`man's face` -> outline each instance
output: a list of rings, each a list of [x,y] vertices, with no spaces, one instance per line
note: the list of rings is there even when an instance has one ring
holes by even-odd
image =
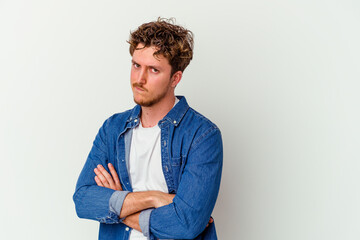
[[[175,84],[171,76],[171,66],[165,56],[159,55],[155,58],[153,54],[157,49],[153,47],[142,48],[143,44],[139,44],[137,47],[142,49],[135,50],[132,57],[131,78],[131,85],[133,93],[134,101],[141,106],[149,107],[162,101],[167,101],[173,97]]]

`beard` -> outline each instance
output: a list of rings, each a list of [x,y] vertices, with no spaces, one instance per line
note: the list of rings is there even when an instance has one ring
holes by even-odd
[[[150,107],[161,101],[167,94],[169,90],[170,84],[169,85],[164,91],[152,96],[144,97],[140,99],[133,98],[135,103],[143,107]],[[133,88],[138,87],[144,90],[146,94],[149,91],[146,89],[141,85],[137,83],[133,83]]]

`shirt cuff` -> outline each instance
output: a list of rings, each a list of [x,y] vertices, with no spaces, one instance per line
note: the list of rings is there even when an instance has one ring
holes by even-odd
[[[144,236],[146,236],[149,240],[150,234],[149,226],[150,224],[150,215],[153,210],[154,209],[148,209],[141,211],[141,212],[139,216],[139,224],[142,232]]]
[[[114,213],[119,217],[120,217],[120,214],[123,203],[125,198],[129,192],[130,191],[115,191],[111,196],[109,201],[109,205],[110,211]]]

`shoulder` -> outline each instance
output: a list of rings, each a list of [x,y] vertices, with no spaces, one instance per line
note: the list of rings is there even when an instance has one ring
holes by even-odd
[[[197,145],[199,143],[208,138],[217,138],[221,139],[221,132],[220,130],[215,123],[214,123],[209,119],[202,114],[193,109],[194,108],[189,107],[181,123],[181,127],[188,137],[190,137],[193,139],[192,142],[193,146]]]
[[[134,110],[135,109],[130,109],[123,112],[117,113],[116,113],[111,116],[104,121],[102,128],[108,132],[118,132],[125,128],[126,124],[131,117],[131,115]]]
[[[182,125],[180,130],[183,134],[182,141],[186,142],[188,147],[189,151],[195,151],[196,149],[200,149],[203,151],[215,151],[222,151],[222,138],[220,129],[218,128],[216,124],[202,114],[190,107],[189,107],[180,125]]]
[[[123,112],[117,113],[116,113],[111,116],[107,119],[106,120],[107,124],[111,125],[112,124],[117,124],[125,121],[126,122],[130,117],[132,110],[133,109],[130,109]]]
[[[200,128],[204,130],[208,130],[212,129],[213,130],[220,131],[216,124],[202,114],[190,107],[189,108],[183,119],[185,124],[189,128]]]

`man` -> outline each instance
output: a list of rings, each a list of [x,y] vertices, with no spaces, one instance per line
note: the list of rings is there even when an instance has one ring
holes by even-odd
[[[210,216],[214,207],[219,189],[222,166],[222,143],[220,131],[212,122],[188,106],[185,97],[175,95],[174,91],[193,55],[193,41],[192,32],[174,24],[169,20],[159,19],[157,21],[144,24],[131,34],[129,42],[132,59],[131,76],[131,85],[136,106],[132,109],[115,115],[106,120],[96,136],[91,150],[78,180],[75,193],[73,197],[79,217],[100,221],[99,239],[217,239],[214,223]]]

